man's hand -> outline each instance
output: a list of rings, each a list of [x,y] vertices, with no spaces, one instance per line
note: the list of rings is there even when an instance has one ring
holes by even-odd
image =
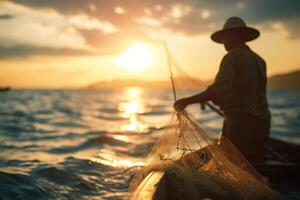
[[[174,104],[174,109],[178,112],[182,112],[188,104],[185,98],[177,100]]]
[[[175,102],[174,107],[177,112],[182,112],[185,108],[188,105],[196,103],[199,103],[204,105],[204,103],[210,100],[213,100],[214,98],[214,94],[209,90],[205,90],[205,91],[193,96],[185,98],[180,99]]]

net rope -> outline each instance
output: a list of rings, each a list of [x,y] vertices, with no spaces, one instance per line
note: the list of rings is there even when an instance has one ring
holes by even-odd
[[[170,181],[167,184],[169,189],[177,199],[238,199],[280,199],[279,195],[270,188],[265,178],[260,175],[230,141],[223,137],[213,138],[201,127],[197,121],[191,114],[185,111],[173,113],[170,125],[157,140],[148,156],[144,166],[136,173],[130,185],[129,190],[132,194],[140,192],[153,172],[163,172],[165,179]],[[167,56],[174,98],[175,101],[181,90],[173,75],[174,60],[165,43],[165,48]],[[183,72],[177,64],[176,71]],[[154,187],[160,187],[159,184]],[[186,73],[183,74],[188,77]]]

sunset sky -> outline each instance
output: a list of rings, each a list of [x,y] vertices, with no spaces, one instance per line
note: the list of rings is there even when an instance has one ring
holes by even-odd
[[[300,1],[296,0],[189,0],[182,1],[174,0],[163,1],[153,0],[16,0],[13,1],[0,1],[0,86],[5,85],[24,88],[69,88],[83,87],[96,81],[107,80],[137,78],[153,80],[160,80],[169,78],[163,43],[165,39],[173,56],[181,67],[192,76],[202,79],[212,79],[217,72],[221,58],[226,53],[222,45],[214,43],[210,40],[210,34],[221,28],[226,19],[231,16],[240,16],[250,25],[260,30],[262,36],[249,44],[251,48],[263,57],[267,62],[269,75],[300,69]]]

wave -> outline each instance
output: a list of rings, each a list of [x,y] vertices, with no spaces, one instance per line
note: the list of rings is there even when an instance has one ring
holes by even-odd
[[[143,116],[144,115],[146,116],[151,115],[149,116],[156,115],[168,115],[172,113],[172,111],[151,111],[149,112],[140,113],[137,115],[142,115]]]
[[[110,116],[102,114],[95,116],[100,119],[111,121],[120,121],[125,120],[125,118],[117,116]]]
[[[97,137],[88,139],[88,140],[78,145],[74,146],[69,146],[53,148],[47,151],[50,153],[54,153],[58,154],[65,153],[73,153],[87,149],[92,148],[98,147],[102,146],[106,144],[113,146],[123,146],[127,144],[128,143],[106,135],[104,135]]]
[[[8,173],[0,171],[0,199],[48,199],[51,195],[47,190],[40,186],[38,184],[34,178],[28,175],[21,174],[17,173]]]
[[[173,112],[171,91],[149,90],[144,90],[138,98],[143,108],[135,113],[131,113],[136,119],[136,124],[140,123],[146,127],[144,131],[127,131],[122,129],[122,125],[131,123],[130,118],[121,117],[127,111],[118,109],[119,103],[131,101],[122,90],[114,91],[88,90],[68,90],[12,90],[11,92],[1,95],[0,100],[0,158],[0,199],[119,199],[125,199],[128,185],[136,168],[134,164],[144,160],[157,137],[164,134],[164,130],[174,128],[174,125],[163,126],[169,115]],[[283,91],[271,91],[269,95],[269,101],[272,114],[272,136],[291,142],[299,142],[300,110],[299,92]],[[200,112],[198,106],[188,108],[199,121],[214,132],[218,132],[222,125],[222,119],[209,109]],[[108,162],[122,163],[124,160],[125,165],[121,167],[116,167]],[[108,165],[97,161],[107,161]],[[129,165],[125,166],[127,160]]]
[[[76,175],[76,174],[66,170],[61,169],[57,167],[51,166],[43,166],[36,169],[35,169],[31,172],[32,176],[37,176],[40,178],[42,177],[48,180],[57,184],[66,185],[73,185],[80,182],[86,182],[82,178]]]

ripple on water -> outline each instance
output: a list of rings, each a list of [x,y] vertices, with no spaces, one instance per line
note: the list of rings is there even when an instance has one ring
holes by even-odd
[[[31,176],[22,174],[14,173],[8,173],[0,171],[0,199],[47,199],[52,196],[51,193],[44,188],[40,186],[39,185],[35,179]]]
[[[82,151],[86,149],[100,147],[104,145],[122,146],[127,144],[126,142],[109,136],[103,135],[93,138],[91,138],[78,145],[74,146],[66,146],[54,148],[49,149],[48,153],[74,153],[78,151]]]
[[[127,188],[135,172],[143,162],[156,139],[167,129],[175,127],[167,126],[173,110],[172,90],[145,90],[134,88],[136,89],[114,90],[13,90],[5,94],[0,94],[0,159],[0,199],[107,199],[112,200],[123,199],[128,195]],[[268,93],[270,106],[273,116],[272,136],[278,137],[287,141],[299,141],[300,115],[300,93],[293,91],[272,90]],[[218,133],[222,125],[222,119],[214,113],[208,109],[200,111],[198,105],[188,108],[201,123],[210,127],[212,132]],[[188,94],[195,94],[197,90],[191,90]]]

